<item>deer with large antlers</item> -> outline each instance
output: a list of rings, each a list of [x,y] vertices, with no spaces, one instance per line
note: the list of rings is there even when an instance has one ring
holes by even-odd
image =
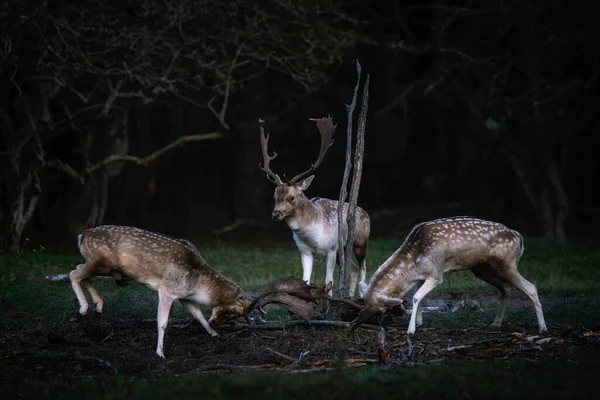
[[[81,284],[90,292],[97,313],[102,313],[103,301],[98,291],[92,286],[90,278],[97,276],[112,276],[118,284],[131,281],[144,285],[158,292],[159,300],[157,317],[158,337],[156,352],[160,357],[164,357],[164,336],[173,302],[178,300],[191,315],[196,318],[211,336],[219,335],[210,325],[218,325],[242,316],[247,318],[249,302],[239,286],[229,279],[211,268],[201,255],[197,248],[187,240],[174,238],[161,234],[126,226],[105,225],[89,229],[79,235],[78,244],[81,253],[85,259],[85,263],[78,265],[76,269],[70,272],[71,283],[80,305],[79,314],[86,315],[89,306]],[[212,307],[212,315],[207,322],[198,304]]]
[[[382,264],[372,276],[369,284],[360,283],[360,289],[363,294],[365,306],[355,321],[354,329],[371,317],[380,316],[392,307],[402,304],[402,299],[416,284],[423,283],[413,296],[413,307],[407,333],[414,334],[417,326],[422,325],[421,300],[443,281],[444,274],[468,269],[478,278],[497,288],[500,292],[501,298],[493,326],[501,326],[507,303],[507,287],[512,286],[526,294],[534,305],[540,332],[547,330],[541,305],[536,287],[520,275],[517,269],[519,261],[524,249],[523,237],[517,232],[499,223],[468,217],[454,217],[441,219],[420,223],[413,228],[399,249]]]
[[[294,240],[301,254],[301,260],[303,271],[303,280],[310,284],[315,254],[326,258],[326,273],[325,284],[333,283],[333,275],[337,259],[338,245],[338,211],[339,201],[317,197],[308,199],[304,193],[310,185],[314,178],[314,172],[322,162],[327,151],[333,142],[332,138],[335,132],[335,126],[330,118],[314,119],[321,137],[321,145],[319,154],[315,163],[307,170],[295,176],[287,182],[283,182],[279,175],[273,172],[270,167],[270,162],[278,156],[274,151],[271,157],[268,151],[268,144],[269,136],[265,134],[263,125],[264,121],[260,120],[261,145],[263,157],[263,163],[260,167],[266,174],[269,181],[276,185],[274,193],[275,204],[272,213],[272,218],[278,221],[284,220],[292,231]],[[363,208],[357,206],[355,215],[356,219],[356,231],[353,251],[358,262],[358,267],[351,262],[349,289],[350,296],[354,296],[357,284],[357,278],[364,282],[366,274],[366,260],[367,248],[370,232],[370,217]],[[348,202],[343,205],[343,216],[347,218]],[[347,237],[347,222],[344,228]]]

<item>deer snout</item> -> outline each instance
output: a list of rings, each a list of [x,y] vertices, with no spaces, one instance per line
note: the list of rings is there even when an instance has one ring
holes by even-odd
[[[272,215],[272,219],[276,220],[277,221],[281,221],[279,220],[283,219],[283,213],[281,211],[277,210],[273,210]]]

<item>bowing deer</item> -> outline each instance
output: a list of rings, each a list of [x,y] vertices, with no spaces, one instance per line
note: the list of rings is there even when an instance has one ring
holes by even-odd
[[[422,325],[421,300],[443,281],[444,274],[462,270],[470,270],[478,278],[497,288],[501,295],[499,307],[492,326],[501,326],[507,303],[507,289],[509,285],[518,289],[527,295],[534,305],[540,332],[547,330],[541,305],[536,287],[520,275],[517,269],[519,261],[524,249],[524,240],[520,234],[499,223],[468,217],[452,217],[420,223],[413,228],[399,249],[382,264],[372,276],[369,284],[360,283],[360,287],[365,303],[365,307],[354,322],[354,329],[373,316],[380,315],[393,306],[402,304],[402,299],[417,283],[423,283],[413,296],[413,307],[407,333],[414,334],[417,326]]]
[[[265,172],[268,180],[276,185],[274,192],[274,208],[272,212],[272,218],[278,221],[285,220],[288,226],[293,231],[293,238],[301,254],[301,260],[303,271],[303,280],[310,284],[315,254],[326,258],[326,273],[325,284],[333,283],[333,275],[337,259],[338,243],[338,201],[317,197],[308,200],[305,194],[314,178],[313,172],[319,167],[327,151],[333,142],[332,138],[335,132],[335,126],[330,118],[312,119],[316,124],[321,137],[321,145],[319,154],[315,163],[307,170],[295,176],[287,182],[283,182],[279,175],[273,172],[270,167],[270,162],[278,156],[275,151],[271,157],[268,152],[268,135],[265,135],[262,119],[260,123],[261,143],[263,159],[261,170]],[[366,260],[367,248],[370,232],[370,218],[365,210],[357,206],[355,215],[356,219],[356,230],[353,248],[359,267],[351,263],[349,291],[350,296],[354,296],[357,283],[357,274],[362,282],[366,277]],[[348,208],[347,201],[343,206],[343,214],[346,219]],[[347,223],[344,228],[347,236]]]
[[[211,268],[201,255],[197,248],[187,240],[174,238],[161,234],[126,226],[105,225],[85,230],[78,238],[78,247],[86,262],[70,272],[71,283],[80,305],[79,314],[86,315],[89,306],[81,284],[88,290],[94,303],[96,312],[101,313],[103,308],[103,301],[98,291],[92,286],[90,278],[96,276],[112,276],[119,285],[131,281],[144,285],[158,292],[159,300],[157,317],[158,337],[156,352],[159,356],[164,358],[164,336],[173,302],[178,299],[190,314],[199,321],[206,331],[212,336],[219,335],[209,324],[218,325],[242,316],[247,317],[249,301],[237,284]],[[198,304],[206,305],[212,308],[212,316],[206,320]]]

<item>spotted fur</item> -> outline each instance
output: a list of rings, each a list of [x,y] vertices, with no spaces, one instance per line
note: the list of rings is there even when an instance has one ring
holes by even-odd
[[[519,274],[517,266],[524,249],[524,238],[517,232],[500,223],[469,217],[451,217],[420,223],[413,228],[399,249],[390,256],[374,273],[368,285],[361,281],[360,287],[365,301],[366,308],[372,310],[376,308],[383,312],[390,307],[402,303],[402,299],[416,284],[423,283],[413,296],[413,309],[407,333],[415,333],[417,325],[422,324],[420,301],[434,288],[443,282],[443,276],[447,273],[463,270],[471,270],[475,276],[496,287],[501,293],[501,302],[493,326],[501,326],[507,302],[506,288],[510,285],[524,292],[533,302],[537,317],[540,331],[546,331],[546,326],[536,287]]]
[[[85,286],[92,298],[97,312],[102,313],[103,301],[98,291],[92,286],[90,278],[96,276],[112,276],[118,284],[128,281],[134,281],[158,292],[159,300],[157,321],[158,325],[158,340],[156,353],[164,358],[163,342],[172,303],[176,300],[180,301],[188,312],[194,316],[212,336],[218,336],[217,332],[209,324],[213,322],[216,324],[242,316],[247,302],[240,287],[231,280],[211,268],[194,245],[187,240],[174,238],[166,235],[126,226],[106,225],[85,230],[78,238],[78,245],[85,262],[70,273],[71,284],[80,304],[79,314],[86,315],[89,306],[81,285]],[[212,308],[212,316],[207,322],[198,304],[206,305]]]

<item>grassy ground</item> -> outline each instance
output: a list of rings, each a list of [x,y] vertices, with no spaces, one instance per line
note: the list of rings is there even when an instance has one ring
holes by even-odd
[[[78,254],[56,255],[38,243],[30,242],[19,258],[0,259],[0,397],[6,398],[27,397],[69,398],[80,397],[83,389],[90,398],[202,397],[253,398],[301,398],[310,397],[331,398],[366,395],[407,398],[471,398],[485,395],[494,398],[527,397],[564,398],[580,398],[592,396],[593,376],[600,371],[600,344],[588,337],[585,347],[559,353],[545,353],[534,359],[453,360],[436,365],[369,367],[357,369],[340,368],[330,372],[293,374],[265,373],[174,374],[165,366],[134,377],[126,374],[80,377],[75,381],[56,379],[37,373],[38,364],[19,363],[11,355],[12,365],[1,360],[7,357],[19,330],[35,333],[39,328],[32,328],[30,319],[17,316],[28,315],[46,320],[44,329],[68,332],[73,329],[70,320],[79,308],[68,281],[51,282],[46,277],[69,272],[82,260]],[[521,273],[538,287],[549,327],[555,336],[568,324],[582,330],[600,330],[598,309],[600,305],[600,250],[572,245],[560,248],[540,240],[526,239],[526,248],[520,266]],[[249,291],[261,290],[269,281],[288,275],[299,275],[301,271],[299,254],[291,240],[258,249],[213,243],[207,246],[197,243],[205,258],[213,267],[233,279]],[[157,295],[148,289],[135,285],[119,288],[110,281],[94,283],[105,299],[104,319],[110,321],[155,318]],[[477,280],[469,273],[454,273],[429,296],[434,298],[443,294],[453,294],[459,298],[496,295],[495,289]],[[425,316],[425,326],[430,329],[459,328],[476,325],[484,329],[492,322],[495,305],[480,312]],[[507,312],[506,321],[526,321],[508,328],[536,331],[532,305],[516,292]],[[378,239],[371,242],[368,257],[368,277],[400,245],[401,239]],[[153,353],[155,330],[152,325],[147,329],[149,353]],[[315,264],[316,281],[324,280],[324,261]],[[19,369],[28,385],[14,385],[15,366]],[[173,310],[172,318],[187,318],[178,304]],[[408,321],[404,319],[401,328],[405,329]],[[9,397],[2,396],[3,390]]]

